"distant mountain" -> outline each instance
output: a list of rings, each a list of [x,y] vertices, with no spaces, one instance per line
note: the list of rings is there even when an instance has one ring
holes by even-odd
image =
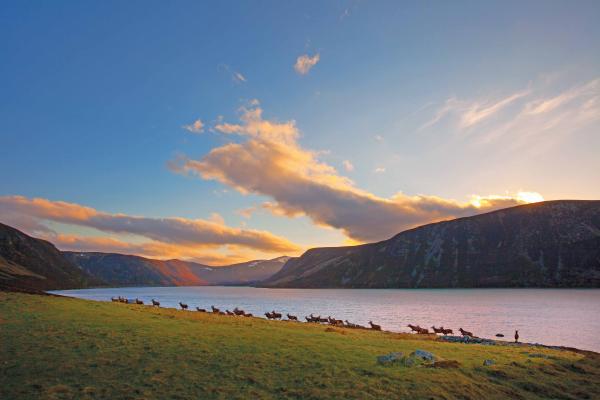
[[[268,287],[292,287],[311,288],[328,287],[351,288],[426,288],[457,287],[600,287],[600,201],[565,201],[544,202],[514,207],[480,215],[431,224],[402,232],[390,239],[381,242],[350,247],[316,248],[307,251],[301,257],[289,260],[280,271],[259,284]]]
[[[204,285],[208,284],[192,271],[191,263],[177,260],[162,261],[137,256],[108,253],[92,252],[70,252],[64,251],[63,255],[91,275],[100,279],[110,286],[183,286]],[[203,266],[196,263],[197,268]]]
[[[66,258],[78,265],[85,271],[112,286],[186,286],[209,285],[240,285],[252,283],[265,279],[279,271],[288,259],[288,257],[281,257],[270,260],[258,260],[221,267],[213,267],[193,262],[178,260],[156,260],[137,256],[108,253],[90,252],[63,252]]]
[[[283,266],[291,257],[284,256],[268,260],[257,260],[235,264],[223,267],[205,267],[195,273],[213,285],[231,285],[252,284],[263,280],[280,271]]]
[[[100,284],[98,280],[89,275],[79,267],[67,259],[49,242],[31,237],[20,231],[9,226],[0,223],[0,289],[7,289],[31,291],[40,291],[52,289],[61,289],[80,288]]]

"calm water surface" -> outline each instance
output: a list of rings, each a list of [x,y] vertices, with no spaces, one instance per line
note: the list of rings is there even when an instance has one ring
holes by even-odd
[[[178,307],[179,300],[193,308],[197,307],[209,309],[212,304],[223,310],[238,307],[257,316],[264,317],[263,313],[271,310],[296,315],[300,318],[310,314],[333,317],[364,325],[370,320],[382,325],[383,329],[400,332],[408,332],[407,323],[418,324],[424,327],[443,326],[457,331],[461,327],[481,337],[493,337],[497,333],[504,333],[508,339],[512,338],[515,330],[519,330],[522,341],[576,347],[600,352],[600,290],[593,289],[414,289],[271,289],[244,287],[138,287],[134,288],[110,288],[57,291],[53,293],[93,300],[109,301],[112,296],[122,296],[128,298],[139,298],[148,304],[153,297],[165,307]]]

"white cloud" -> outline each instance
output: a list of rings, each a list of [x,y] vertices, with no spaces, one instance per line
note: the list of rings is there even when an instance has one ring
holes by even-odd
[[[352,172],[354,169],[354,167],[352,163],[348,160],[344,160],[343,163],[344,169],[349,172]]]
[[[192,123],[188,125],[184,125],[183,128],[190,132],[195,133],[199,133],[203,132],[204,128],[204,123],[199,119],[198,119]]]
[[[299,75],[305,75],[319,62],[320,58],[320,54],[318,53],[311,57],[307,54],[302,55],[297,58],[294,68]]]

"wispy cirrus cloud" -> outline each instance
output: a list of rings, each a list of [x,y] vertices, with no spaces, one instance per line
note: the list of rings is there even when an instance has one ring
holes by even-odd
[[[460,126],[463,128],[468,128],[477,124],[494,115],[512,103],[530,94],[530,90],[526,90],[514,94],[495,102],[487,103],[474,103],[469,105],[461,115],[460,120]]]
[[[535,100],[526,104],[523,113],[529,115],[537,115],[551,112],[578,99],[591,97],[597,99],[600,92],[600,79],[596,79],[581,85],[571,88],[557,95],[550,98],[544,98]]]
[[[224,71],[229,74],[233,82],[237,84],[245,83],[247,80],[246,76],[245,76],[240,72],[235,70],[228,65],[226,64],[219,64],[217,69]]]
[[[553,94],[547,94],[549,88],[544,85],[535,89],[531,87],[494,101],[462,100],[455,97],[448,98],[432,117],[421,126],[419,130],[423,130],[445,121],[447,131],[466,132],[473,137],[475,143],[483,144],[492,142],[509,135],[511,139],[509,146],[513,148],[525,145],[543,137],[545,144],[552,143],[570,133],[589,125],[600,118],[600,79],[593,80],[576,85]]]
[[[199,160],[181,158],[174,168],[177,172],[199,174],[203,179],[216,180],[243,193],[253,193],[268,196],[273,200],[261,206],[274,214],[288,217],[307,216],[316,224],[340,229],[347,237],[360,241],[371,241],[385,239],[405,229],[431,222],[468,215],[524,203],[526,200],[513,196],[478,196],[476,202],[463,203],[434,196],[421,195],[411,196],[399,193],[389,198],[383,198],[358,188],[350,179],[341,175],[331,166],[318,159],[319,152],[302,148],[298,142],[300,134],[294,121],[279,122],[264,119],[261,107],[241,109],[240,123],[221,123],[214,129],[225,134],[235,134],[247,139],[240,143],[229,143],[213,149]]]
[[[25,230],[29,233],[55,240],[65,239],[48,227],[46,221],[91,228],[105,233],[114,234],[134,235],[142,239],[134,242],[119,242],[115,239],[105,238],[99,239],[80,237],[77,242],[72,236],[67,244],[84,247],[85,243],[112,247],[117,249],[126,248],[135,253],[139,251],[146,255],[159,255],[163,257],[173,254],[184,255],[188,257],[201,257],[207,249],[218,249],[223,247],[270,253],[294,253],[300,250],[298,246],[286,239],[265,231],[228,227],[220,215],[214,213],[209,220],[181,218],[177,217],[163,218],[155,218],[102,212],[92,208],[73,203],[36,198],[28,198],[21,196],[0,196],[0,220],[9,221],[12,225]]]
[[[498,113],[511,104],[520,99],[529,95],[531,92],[530,89],[518,92],[498,100],[492,101],[470,101],[460,100],[455,97],[448,98],[442,107],[437,110],[434,116],[420,128],[425,129],[436,124],[446,117],[453,116],[457,118],[459,128],[469,128],[482,122]]]
[[[294,63],[294,68],[297,73],[301,75],[306,75],[320,60],[320,54],[318,53],[311,57],[307,54],[302,55],[298,57],[295,64]]]
[[[245,76],[241,73],[236,71],[235,73],[234,71],[232,76],[234,80],[235,81],[239,83],[246,82],[247,80]]]
[[[512,149],[534,144],[538,147],[548,146],[559,142],[570,134],[586,128],[592,127],[594,123],[600,120],[600,79],[593,80],[564,90],[555,95],[537,95],[536,98],[526,103],[512,114],[506,115],[504,121],[488,128],[478,134],[478,143],[488,144],[504,138],[510,139],[510,148]]]

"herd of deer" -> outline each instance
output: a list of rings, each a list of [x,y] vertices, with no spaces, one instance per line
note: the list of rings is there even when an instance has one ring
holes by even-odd
[[[314,316],[311,312],[310,316],[305,316],[306,322],[313,323],[325,323],[336,326],[343,327],[361,329],[369,329],[381,331],[381,326],[369,321],[370,328],[362,325],[352,323],[347,320],[336,319],[329,316],[326,319],[320,316]],[[414,332],[418,334],[432,334],[453,335],[453,329],[447,329],[442,326],[439,328],[432,326],[432,333],[427,328],[423,328],[418,325],[407,324],[407,326]],[[253,317],[253,314],[245,312],[237,307],[232,311],[228,310],[222,311],[214,306],[211,306],[212,313],[223,315],[236,316]],[[110,298],[114,302],[119,302],[129,304],[138,304],[143,305],[144,301],[137,299],[127,299],[119,296]],[[264,313],[269,320],[281,320],[283,315],[274,311]],[[473,333],[465,330],[462,327],[458,329],[463,337],[474,337]],[[297,316],[286,313],[288,321],[299,321]],[[179,305],[183,311],[188,309],[188,305],[180,302]],[[160,306],[160,302],[154,299],[151,300],[153,306]],[[209,312],[205,309],[196,307],[197,312]],[[518,330],[515,333],[515,343],[519,340]],[[497,334],[496,337],[505,337],[501,334]]]
[[[112,302],[119,302],[127,304],[136,304],[143,305],[144,303],[143,301],[138,299],[138,298],[131,300],[133,299],[129,299],[119,296],[117,298],[113,297],[111,298]]]
[[[311,312],[311,316],[304,316],[306,322],[313,323],[325,323],[336,326],[352,328],[369,329],[368,327],[367,327],[352,323],[347,320],[336,319],[329,316],[326,319],[320,316],[314,316]],[[269,319],[279,320],[282,318],[282,314],[274,311],[265,313],[265,316]],[[286,316],[289,321],[299,321],[298,317],[288,313]],[[371,327],[370,329],[379,330],[381,330],[381,326],[373,323],[372,321],[368,321]]]

